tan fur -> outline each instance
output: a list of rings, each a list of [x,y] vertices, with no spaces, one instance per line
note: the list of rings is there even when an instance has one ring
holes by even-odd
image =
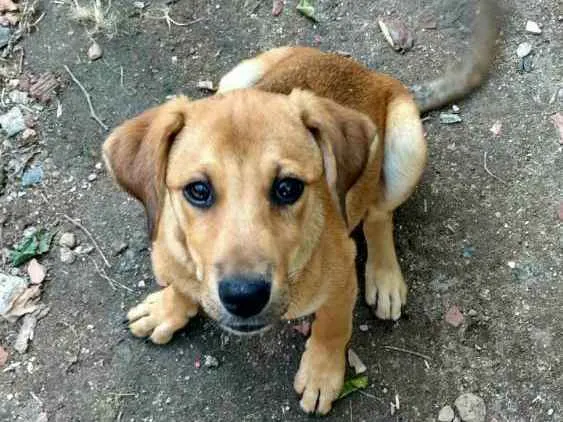
[[[104,159],[117,182],[145,205],[152,238],[152,264],[158,282],[166,287],[129,311],[130,330],[137,336],[149,336],[154,343],[165,343],[201,309],[228,329],[237,329],[241,320],[225,310],[218,292],[221,279],[234,274],[258,274],[271,284],[270,300],[264,310],[244,321],[251,327],[266,327],[279,318],[290,319],[314,313],[316,318],[293,385],[301,397],[301,407],[307,412],[327,413],[342,388],[345,370],[345,350],[352,333],[352,317],[357,291],[354,244],[348,233],[363,220],[368,249],[366,299],[380,319],[399,319],[407,291],[394,249],[392,212],[410,196],[421,176],[426,160],[426,146],[416,103],[403,84],[390,77],[370,71],[353,60],[308,48],[282,47],[243,62],[222,78],[217,96],[191,102],[181,97],[144,113],[115,129],[103,146]],[[292,176],[306,183],[302,196],[294,205],[281,207],[272,203],[270,195],[274,179]],[[215,203],[208,209],[197,208],[184,199],[183,188],[196,180],[210,181],[216,194]]]

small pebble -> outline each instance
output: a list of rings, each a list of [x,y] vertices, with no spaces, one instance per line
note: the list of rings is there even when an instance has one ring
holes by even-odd
[[[59,239],[59,245],[66,248],[70,249],[74,248],[77,244],[76,237],[74,233],[70,232],[64,232]]]
[[[457,305],[454,305],[449,308],[444,317],[445,321],[450,325],[456,328],[460,326],[463,322],[464,318],[463,314]]]
[[[516,267],[516,263],[513,261],[508,261],[507,264],[509,268],[514,269]]]
[[[93,42],[90,47],[89,47],[87,52],[88,58],[92,61],[96,60],[102,57],[103,51],[101,47],[97,42]]]
[[[527,32],[534,34],[541,34],[542,32],[541,28],[539,26],[536,22],[529,20],[528,20],[525,28]]]
[[[440,123],[445,124],[453,124],[462,122],[462,118],[457,114],[451,113],[446,113],[442,112],[441,114],[440,112]]]
[[[197,86],[197,88],[204,90],[214,91],[215,89],[212,81],[206,80],[202,81],[198,81]]]
[[[208,368],[214,368],[219,366],[219,361],[214,357],[206,354],[204,362],[204,366]]]
[[[531,53],[532,49],[532,44],[528,42],[524,42],[518,45],[516,53],[519,58],[522,58],[527,56]]]
[[[77,246],[74,250],[74,253],[78,255],[85,255],[89,254],[94,250],[94,246],[86,244],[82,245]]]
[[[101,170],[103,167],[103,166],[102,162],[97,162],[95,165],[95,169],[97,170]]]
[[[8,137],[11,137],[23,131],[26,127],[25,119],[19,107],[15,106],[6,113],[0,116],[0,125],[5,132]]]
[[[27,128],[23,131],[22,136],[22,140],[27,140],[36,136],[36,132],[35,130],[30,128]]]
[[[548,416],[552,416],[554,412],[554,410],[555,409],[552,408],[548,409],[547,414]]]
[[[369,326],[367,324],[363,324],[359,326],[360,331],[365,332],[367,332],[369,330]]]
[[[460,107],[454,104],[453,106],[452,104],[452,112],[456,114],[460,113]]]
[[[124,242],[123,242],[115,241],[117,242],[113,242],[111,247],[113,251],[113,255],[116,256],[120,255],[122,253],[128,248],[128,244]]]
[[[141,10],[145,8],[146,6],[146,4],[144,2],[140,1],[135,1],[134,3],[133,1],[133,6],[136,8]]]
[[[24,172],[21,179],[21,183],[22,187],[28,187],[42,183],[43,175],[44,175],[42,166],[39,164],[30,167]]]
[[[438,421],[441,422],[452,422],[455,416],[454,412],[451,406],[447,405],[440,410],[440,411],[438,415]]]
[[[466,393],[461,395],[456,399],[454,404],[457,411],[462,422],[484,422],[486,415],[486,408],[485,403],[482,398],[471,393]]]
[[[472,309],[471,308],[468,312],[468,315],[472,317],[474,317],[478,315],[478,312],[476,310]]]
[[[138,283],[138,287],[141,288],[145,288],[146,286],[146,284],[144,280],[140,280]]]
[[[92,182],[96,180],[97,179],[97,175],[93,173],[89,175],[88,176],[87,178],[89,182]]]
[[[67,264],[71,264],[75,261],[76,257],[70,249],[66,247],[61,247],[60,250],[60,261],[63,263]]]

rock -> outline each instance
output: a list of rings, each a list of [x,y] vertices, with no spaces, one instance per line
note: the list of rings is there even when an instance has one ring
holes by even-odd
[[[508,267],[512,269],[515,269],[516,268],[516,264],[515,261],[508,261],[507,264]]]
[[[120,255],[122,253],[128,248],[128,244],[124,242],[116,241],[114,243],[113,241],[111,248],[113,251],[113,255],[116,256]]]
[[[73,251],[76,255],[85,255],[89,254],[94,250],[94,246],[87,244],[83,244],[85,245],[80,245],[76,247]]]
[[[26,127],[25,120],[23,115],[19,107],[15,106],[8,112],[0,116],[0,125],[5,132],[8,137],[13,136],[23,131]]]
[[[74,233],[70,232],[64,232],[59,239],[59,245],[65,247],[69,249],[73,249],[77,244],[76,237]]]
[[[366,366],[355,352],[353,349],[349,348],[347,353],[348,361],[349,366],[353,368],[355,372],[356,376],[357,375],[361,374],[367,371],[367,367]]]
[[[485,422],[486,412],[486,408],[484,400],[475,394],[469,393],[465,393],[456,398],[454,405],[462,422]]]
[[[9,310],[12,305],[13,301],[26,289],[28,285],[27,281],[23,278],[15,276],[11,276],[6,274],[0,273],[0,314],[4,314]]]
[[[522,42],[524,43],[519,44],[517,48],[516,53],[519,58],[522,58],[527,56],[531,53],[532,49],[532,47],[531,43],[527,42]]]
[[[219,362],[218,359],[212,356],[206,354],[204,362],[204,366],[208,368],[215,368],[219,366]]]
[[[36,136],[36,134],[37,134],[35,130],[30,128],[27,128],[23,131],[22,136],[22,140],[26,141],[27,140]]]
[[[452,112],[456,114],[459,114],[461,110],[460,107],[454,104],[453,106],[452,104]]]
[[[33,314],[26,314],[23,318],[23,322],[15,342],[14,345],[14,349],[20,353],[25,353],[28,347],[29,341],[33,339],[34,332],[37,322],[37,317]]]
[[[133,4],[134,7],[141,10],[145,8],[146,6],[146,4],[144,2],[140,1],[134,1]]]
[[[93,173],[89,175],[88,174],[87,180],[90,182],[92,182],[96,180],[97,179],[97,175]]]
[[[96,60],[102,57],[103,53],[103,51],[101,47],[98,43],[94,41],[88,49],[87,54],[89,59],[92,61]]]
[[[18,90],[14,90],[9,92],[8,97],[12,103],[19,104],[28,104],[30,100],[27,93],[23,91]]]
[[[449,308],[444,317],[445,321],[450,325],[456,328],[460,326],[463,322],[464,321],[464,317],[462,313],[457,305],[454,305]]]
[[[440,411],[438,415],[438,422],[452,422],[455,416],[454,411],[451,406],[447,405],[440,410]]]
[[[462,118],[457,114],[453,113],[447,113],[444,112],[440,113],[440,123],[445,124],[453,124],[462,122]]]
[[[369,326],[366,324],[361,324],[359,327],[360,331],[365,332],[367,332],[369,330]]]
[[[538,24],[536,22],[529,20],[528,20],[525,28],[527,32],[538,35],[542,33],[542,31]]]
[[[61,262],[67,264],[71,264],[75,261],[76,257],[70,249],[66,247],[61,247],[60,250],[60,258]]]
[[[98,170],[102,170],[103,166],[102,162],[97,162],[95,165],[95,169]]]
[[[37,164],[30,167],[24,172],[21,179],[21,183],[22,187],[28,187],[42,183],[43,176],[44,174],[43,169],[41,164]]]
[[[212,81],[206,80],[201,80],[203,81],[198,81],[197,86],[197,88],[204,90],[213,91],[217,90],[215,89]]]
[[[0,26],[0,48],[4,47],[8,44],[12,34],[12,32],[10,28],[5,26]]]

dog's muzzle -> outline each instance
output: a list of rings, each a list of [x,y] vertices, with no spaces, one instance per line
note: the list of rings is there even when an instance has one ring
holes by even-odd
[[[252,333],[262,331],[271,324],[271,319],[268,315],[267,310],[271,295],[271,282],[262,277],[258,276],[238,275],[224,278],[219,282],[218,291],[220,301],[225,311],[224,316],[220,321],[223,326],[230,331],[241,333]]]

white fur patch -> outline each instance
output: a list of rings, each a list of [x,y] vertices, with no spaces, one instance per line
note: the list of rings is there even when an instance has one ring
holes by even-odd
[[[217,93],[222,93],[233,90],[252,87],[263,75],[263,69],[261,64],[257,59],[245,61],[239,64],[222,78],[219,84]]]

